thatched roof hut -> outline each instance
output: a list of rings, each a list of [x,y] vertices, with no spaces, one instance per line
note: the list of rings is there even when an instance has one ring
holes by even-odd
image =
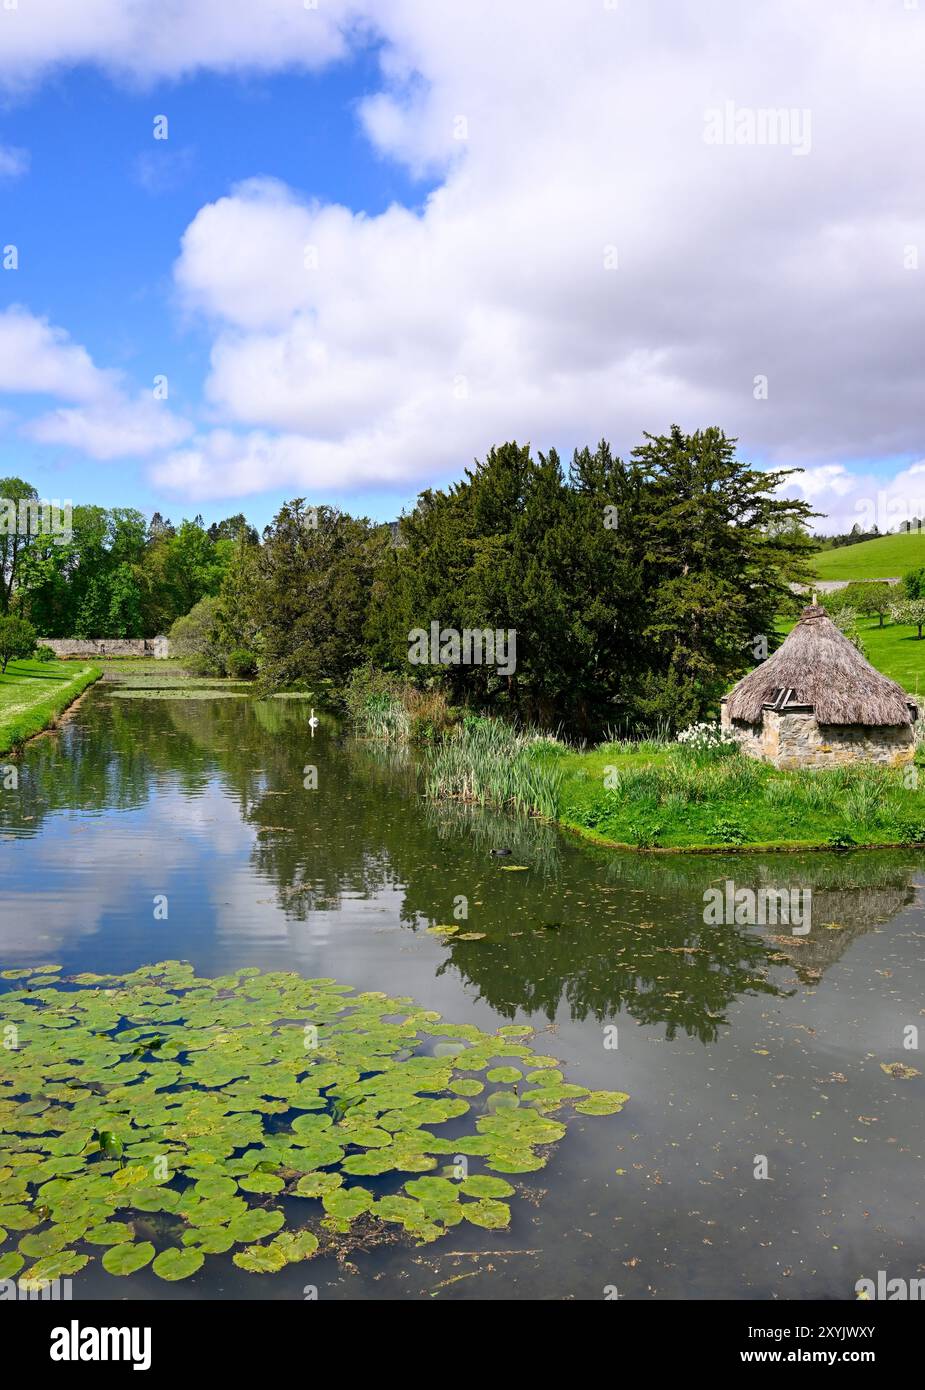
[[[752,723],[759,722],[764,705],[778,706],[782,694],[790,697],[787,703],[812,706],[819,724],[896,725],[913,723],[915,709],[902,687],[876,670],[834,624],[821,605],[813,604],[804,609],[798,622],[779,649],[735,686],[726,699],[731,718]]]
[[[804,609],[799,620],[780,648],[735,686],[722,703],[724,726],[752,726],[754,745],[745,750],[781,765],[817,764],[870,759],[893,762],[907,761],[914,755],[914,725],[918,709],[899,684],[876,671],[830,619],[822,606],[815,603]]]

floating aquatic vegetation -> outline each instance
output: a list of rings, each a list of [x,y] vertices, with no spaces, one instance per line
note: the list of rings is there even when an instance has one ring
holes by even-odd
[[[488,1035],[472,1025],[452,1026],[408,999],[355,991],[334,981],[247,968],[216,979],[197,978],[189,964],[169,960],[120,976],[84,973],[64,979],[53,965],[0,973],[11,986],[0,998],[9,1047],[0,1084],[0,1248],[0,1274],[34,1284],[74,1274],[95,1258],[110,1275],[125,1276],[147,1268],[168,1282],[196,1274],[208,1256],[229,1253],[239,1269],[270,1274],[354,1235],[395,1227],[419,1242],[433,1241],[463,1220],[489,1230],[507,1227],[515,1188],[504,1176],[539,1170],[566,1124],[546,1116],[569,1102],[589,1116],[614,1113],[628,1097],[565,1083],[553,1057],[538,1056],[526,1043],[532,1029],[512,1024]],[[453,1165],[433,1171],[447,1154]],[[470,1159],[486,1171],[470,1173]]]

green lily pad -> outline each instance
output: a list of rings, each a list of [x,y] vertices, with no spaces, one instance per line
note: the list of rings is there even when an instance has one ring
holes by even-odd
[[[462,1206],[462,1212],[466,1220],[473,1224],[486,1229],[501,1229],[507,1227],[510,1222],[510,1210],[506,1203],[486,1199],[467,1203]]]
[[[364,1212],[368,1211],[373,1204],[372,1194],[364,1188],[355,1186],[350,1188],[337,1188],[325,1193],[322,1200],[325,1211],[337,1221],[351,1222]]]
[[[87,1230],[83,1237],[88,1243],[106,1246],[112,1246],[132,1241],[134,1236],[133,1227],[123,1222],[109,1221],[96,1225]]]
[[[10,1279],[15,1277],[23,1267],[25,1262],[22,1255],[13,1251],[0,1254],[0,1279]]]
[[[308,1174],[300,1178],[294,1190],[295,1195],[308,1198],[320,1198],[327,1192],[342,1185],[343,1179],[340,1173],[317,1172]]]
[[[319,1246],[318,1238],[311,1231],[304,1230],[293,1232],[282,1232],[273,1239],[267,1248],[281,1251],[287,1263],[301,1262],[312,1257],[316,1252]]]
[[[514,1195],[515,1190],[512,1185],[505,1180],[487,1175],[474,1175],[465,1179],[460,1185],[460,1189],[464,1195],[475,1198],[488,1198],[497,1199],[506,1198]]]
[[[489,1070],[487,1074],[487,1078],[490,1082],[497,1083],[513,1083],[523,1081],[523,1073],[517,1068],[509,1066],[501,1066]]]
[[[579,1113],[594,1116],[601,1116],[619,1112],[628,1098],[628,1093],[604,1091],[596,1091],[590,1093],[585,1099],[575,1104],[575,1110]]]
[[[236,1196],[238,1184],[232,1179],[218,1174],[210,1174],[197,1180],[194,1190],[202,1200],[231,1197]]]
[[[283,1212],[276,1210],[267,1210],[257,1208],[249,1211],[231,1222],[229,1231],[234,1240],[241,1243],[252,1243],[263,1239],[279,1230],[284,1223]]]
[[[174,1282],[190,1277],[204,1264],[204,1256],[200,1249],[189,1247],[182,1249],[171,1247],[159,1253],[152,1264],[153,1272],[166,1281]]]
[[[150,1242],[117,1244],[106,1251],[102,1258],[103,1267],[111,1274],[120,1276],[129,1275],[148,1264],[154,1257],[155,1252],[154,1247]]]
[[[283,1179],[275,1174],[255,1172],[249,1175],[243,1176],[238,1179],[238,1186],[243,1192],[258,1194],[272,1194],[281,1191],[284,1186]]]
[[[56,1253],[65,1247],[68,1243],[68,1232],[66,1228],[52,1227],[40,1233],[28,1233],[19,1240],[18,1250],[25,1256],[32,1258],[39,1258]]]
[[[252,1245],[245,1250],[236,1252],[233,1257],[233,1261],[236,1266],[252,1273],[276,1273],[288,1262],[284,1251],[271,1245]]]
[[[193,1246],[200,1250],[205,1254],[221,1254],[227,1252],[235,1242],[230,1230],[223,1226],[210,1226],[208,1227],[193,1227],[184,1232],[182,1238],[184,1245]]]
[[[74,1275],[88,1263],[88,1256],[72,1251],[65,1250],[43,1257],[20,1277],[20,1284],[26,1290],[38,1288],[45,1284],[63,1278],[68,1278]]]

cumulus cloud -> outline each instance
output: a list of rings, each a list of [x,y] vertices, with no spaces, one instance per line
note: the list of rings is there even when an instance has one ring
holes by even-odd
[[[50,396],[73,404],[57,407],[21,425],[21,433],[37,442],[72,447],[96,459],[146,455],[176,446],[191,433],[191,425],[177,417],[151,395],[129,393],[118,371],[98,368],[84,346],[74,343],[66,332],[18,305],[0,313],[0,391],[12,394]]]
[[[740,437],[742,453],[765,462],[806,465],[819,510],[842,504],[864,459],[918,458],[925,285],[925,194],[919,170],[925,111],[917,95],[925,52],[925,11],[877,0],[742,6],[735,0],[676,0],[669,6],[630,0],[437,5],[431,0],[321,0],[314,12],[289,1],[176,0],[166,5],[87,0],[78,14],[58,0],[31,0],[25,26],[0,58],[0,70],[35,72],[55,63],[85,61],[141,79],[209,68],[315,68],[374,38],[382,76],[358,107],[358,119],[377,153],[437,182],[422,208],[392,207],[376,216],[311,200],[313,190],[251,180],[201,209],[185,232],[174,272],[180,299],[214,334],[205,401],[215,425],[157,463],[155,477],[164,484],[195,496],[431,478],[442,469],[458,470],[501,438],[567,448],[605,436],[626,452],[646,429],[718,423]]]
[[[71,341],[67,333],[21,306],[14,306],[0,313],[0,389],[9,392],[48,394],[74,401],[90,401],[116,389],[117,374],[98,369],[85,348]]]
[[[460,467],[500,438],[518,437],[568,447],[606,435],[627,450],[645,428],[720,423],[768,462],[850,466],[852,458],[914,454],[918,445],[924,263],[925,209],[913,158],[925,121],[914,93],[925,42],[925,16],[861,0],[832,11],[784,2],[771,10],[708,0],[673,5],[671,14],[627,1],[617,8],[539,0],[528,11],[479,0],[460,8],[397,0],[375,17],[383,38],[383,86],[359,108],[365,130],[380,151],[418,171],[440,169],[440,183],[420,212],[394,206],[376,217],[312,201],[273,182],[251,181],[201,210],[185,233],[175,274],[184,303],[212,323],[215,336],[206,395],[218,419],[243,433],[205,440],[158,472],[182,487],[183,467],[198,494],[220,489],[229,460],[239,488],[266,486],[264,465],[281,485],[324,485],[381,475],[424,478],[441,466]],[[766,110],[792,112],[790,144],[716,144],[704,136],[731,104],[733,140]],[[818,474],[816,500],[838,499],[836,477]]]
[[[162,0],[155,6],[148,0],[57,0],[24,0],[14,9],[0,5],[0,82],[14,88],[26,85],[58,67],[93,63],[119,78],[148,82],[156,79],[181,77],[202,69],[217,71],[268,71],[286,67],[312,70],[343,54],[351,7],[349,0],[318,0],[314,6],[295,0],[219,0]]]
[[[866,533],[876,527],[882,532],[900,529],[904,524],[925,521],[925,460],[919,460],[886,476],[878,475],[866,469],[855,471],[838,464],[809,467],[789,482],[785,490],[788,494],[804,498],[828,520],[819,528],[828,532],[847,533],[856,524]]]
[[[36,442],[73,448],[97,460],[109,460],[128,457],[143,457],[172,448],[188,437],[192,430],[191,425],[175,416],[149,395],[120,397],[87,407],[59,408],[46,413],[23,426],[23,433]]]

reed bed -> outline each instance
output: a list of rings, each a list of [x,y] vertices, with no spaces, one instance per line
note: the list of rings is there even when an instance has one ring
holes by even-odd
[[[538,740],[535,736],[495,720],[478,720],[464,725],[445,737],[427,753],[422,771],[426,795],[434,799],[453,799],[470,803],[508,808],[524,813],[556,818],[559,814],[563,773],[560,768],[536,757]]]

